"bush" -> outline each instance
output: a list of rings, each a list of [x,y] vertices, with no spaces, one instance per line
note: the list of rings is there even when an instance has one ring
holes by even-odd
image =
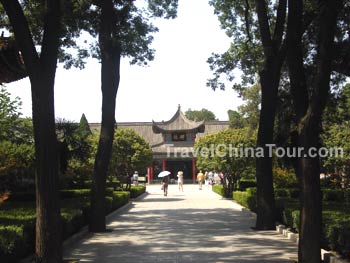
[[[62,221],[63,239],[67,238],[73,234],[79,231],[79,229],[87,223],[86,219],[84,217],[83,212],[81,209],[63,208],[61,211]]]
[[[299,198],[299,189],[289,188],[278,188],[274,190],[276,199],[280,198],[295,199]]]
[[[35,237],[35,202],[17,202],[7,201],[1,205],[0,216],[0,254],[1,262],[7,263],[10,262],[18,262],[19,259],[34,251]],[[87,224],[89,219],[90,193],[89,189],[75,189],[71,190],[64,190],[60,193],[65,199],[62,200],[62,204],[61,215],[63,223],[63,238],[66,238],[75,233],[83,226]],[[131,194],[128,192],[111,191],[109,188],[107,191],[108,195],[106,198],[106,214],[122,206],[128,202]]]
[[[281,168],[279,167],[274,167],[273,170],[273,176],[274,184],[275,188],[285,188],[296,187],[297,185],[296,175],[292,169]]]
[[[142,185],[140,186],[131,186],[130,193],[130,198],[135,198],[139,196],[144,193],[145,193],[146,189],[146,187]]]
[[[24,230],[24,226],[9,225],[5,226],[0,226],[0,256],[2,262],[15,262],[29,254],[31,250],[30,243],[26,235]]]
[[[233,199],[237,201],[236,202],[245,207],[249,208],[251,211],[256,212],[257,210],[257,202],[256,198],[257,198],[256,192],[256,188],[247,188],[247,191],[243,192],[241,191],[237,191],[233,192]]]
[[[91,190],[89,189],[67,189],[65,190],[61,190],[60,193],[60,197],[63,199],[80,198],[90,198],[91,192]]]
[[[130,192],[124,191],[126,192],[118,191],[114,191],[112,196],[113,200],[113,209],[117,209],[129,202],[130,198]]]
[[[336,211],[328,210],[323,212],[324,223],[323,226],[323,235],[326,241],[326,245],[332,249],[341,253],[344,257],[348,257],[350,252],[350,218],[348,217],[349,211]]]
[[[238,181],[238,187],[239,191],[244,191],[248,188],[254,187],[258,186],[256,184],[256,180],[250,180],[242,179]]]
[[[222,185],[213,185],[212,187],[212,191],[213,191],[218,194],[222,196],[224,196],[224,190]]]
[[[323,201],[329,201],[340,202],[344,202],[344,197],[345,195],[343,190],[327,189],[323,189],[322,191],[322,195]]]

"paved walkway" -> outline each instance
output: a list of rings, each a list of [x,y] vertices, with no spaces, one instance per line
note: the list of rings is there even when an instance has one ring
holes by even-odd
[[[148,263],[159,262],[163,263],[194,262],[216,263],[223,262],[252,263],[278,263],[291,262],[290,258],[296,258],[297,248],[295,244],[273,231],[253,231],[249,228],[254,225],[255,220],[253,215],[249,212],[240,212],[240,206],[229,200],[225,200],[205,187],[200,191],[196,185],[184,185],[184,192],[179,192],[176,185],[169,185],[169,195],[164,197],[160,189],[160,185],[147,186],[148,195],[137,201],[133,201],[131,206],[126,210],[110,219],[108,227],[112,232],[97,234],[90,234],[65,251],[65,257],[78,259],[82,262],[114,263],[121,262],[143,262]]]

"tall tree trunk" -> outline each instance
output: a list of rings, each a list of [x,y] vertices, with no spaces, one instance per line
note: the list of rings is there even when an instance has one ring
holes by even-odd
[[[114,135],[115,115],[116,96],[119,84],[120,76],[120,47],[118,43],[116,45],[113,32],[115,17],[113,2],[110,0],[101,1],[101,18],[100,25],[99,42],[101,53],[101,79],[102,101],[102,118],[100,136],[97,154],[95,159],[93,179],[91,201],[91,214],[90,218],[89,231],[94,232],[104,232],[106,229],[105,215],[106,211],[105,204],[105,196],[106,180],[111,153]]]
[[[315,85],[308,109],[306,114],[299,124],[299,145],[305,149],[312,147],[319,148],[321,120],[322,116],[329,94],[329,88],[333,50],[336,22],[338,13],[343,1],[330,1],[324,0],[319,2],[319,39],[317,61],[317,71],[315,81]],[[299,163],[301,188],[302,198],[300,224],[299,252],[298,254],[299,262],[308,263],[320,263],[321,235],[322,213],[320,182],[320,171],[319,156],[315,157],[302,157]]]
[[[21,6],[17,0],[0,0],[8,16],[15,35],[15,38],[23,57],[24,63],[31,82],[33,119],[36,163],[36,252],[37,262],[49,263],[58,263],[62,261],[62,251],[60,209],[59,204],[58,181],[58,159],[55,129],[54,100],[54,84],[57,62],[57,58],[59,43],[60,21],[60,1],[52,0],[46,0],[45,10],[43,38],[40,57],[36,51],[26,18],[25,17]]]
[[[305,73],[303,65],[302,46],[302,22],[303,4],[302,0],[289,0],[289,13],[287,37],[288,41],[288,64],[291,83],[291,91],[298,124],[297,141],[298,146],[305,150],[304,154],[309,155],[309,148],[319,149],[319,140],[322,115],[328,97],[334,32],[339,1],[320,1],[318,21],[319,25],[319,38],[317,64],[317,71],[314,83],[313,94],[309,101]],[[301,190],[300,203],[301,207],[300,214],[300,228],[298,258],[299,262],[308,263],[317,263],[321,262],[320,249],[321,251],[321,235],[322,213],[320,182],[320,165],[318,156],[300,156],[296,164],[297,174]]]
[[[259,125],[257,140],[257,147],[260,147],[264,149],[264,158],[256,158],[256,168],[257,190],[257,218],[255,228],[258,230],[262,230],[275,229],[275,204],[273,184],[272,163],[272,158],[269,154],[269,149],[265,146],[273,143],[273,134],[278,90],[279,78],[277,82],[271,77],[273,74],[272,70],[268,70],[260,72],[260,80],[262,95],[261,107]]]
[[[35,144],[37,168],[36,177],[36,250],[37,262],[62,262],[62,232],[60,212],[59,195],[58,161],[56,135],[55,130],[54,101],[54,93],[53,84],[54,74],[51,73],[49,79],[45,80],[41,79],[32,81],[33,120]]]
[[[286,52],[284,43],[282,43],[282,39],[286,13],[286,0],[280,0],[278,6],[275,30],[273,38],[271,35],[266,6],[266,1],[256,0],[256,10],[258,17],[259,27],[264,53],[264,61],[265,59],[264,69],[259,73],[260,77],[261,91],[262,98],[257,143],[257,147],[264,149],[264,157],[256,159],[257,198],[257,217],[255,229],[262,230],[275,229],[275,204],[273,184],[272,161],[272,156],[269,156],[269,144],[273,144],[273,135],[279,84],[282,66]]]

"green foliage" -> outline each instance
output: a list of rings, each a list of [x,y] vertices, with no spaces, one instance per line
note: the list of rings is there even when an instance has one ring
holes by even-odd
[[[23,226],[9,225],[6,226],[0,225],[0,253],[1,261],[5,263],[10,262],[16,262],[23,257],[26,256],[29,250],[31,240],[27,237]]]
[[[123,176],[132,174],[135,170],[139,171],[145,169],[149,165],[153,158],[152,151],[148,143],[140,136],[134,131],[130,129],[116,129],[112,149],[112,155],[109,168],[109,172],[110,176],[114,176],[116,174],[119,176]]]
[[[190,120],[195,121],[212,121],[217,120],[215,114],[212,112],[204,108],[201,110],[191,110],[191,108],[190,108],[185,112],[185,116]]]
[[[229,129],[213,134],[209,134],[202,137],[195,143],[194,150],[197,154],[197,168],[204,170],[209,170],[223,172],[225,176],[224,190],[230,197],[232,192],[237,186],[237,181],[242,177],[245,172],[251,173],[255,166],[255,158],[250,156],[248,152],[244,150],[248,148],[254,149],[255,143],[255,135],[251,135],[247,128],[244,129]]]
[[[218,194],[222,196],[224,196],[224,190],[222,185],[213,185],[212,187],[212,191],[213,191]]]
[[[242,179],[238,181],[238,187],[239,191],[244,191],[248,188],[256,187],[257,184],[255,179],[251,180],[253,179],[249,180]]]
[[[135,198],[139,196],[144,193],[145,193],[146,189],[146,187],[144,186],[131,186],[130,193],[130,198]]]
[[[292,169],[283,168],[279,167],[274,167],[273,169],[273,173],[274,187],[276,188],[280,188],[297,187],[298,185],[295,173],[294,172]]]
[[[34,253],[35,235],[35,220],[36,216],[35,207],[35,202],[18,202],[11,199],[1,205],[0,214],[0,250],[1,262],[17,262],[22,258],[30,253]],[[89,215],[90,197],[90,189],[76,189],[74,190],[62,190],[61,195],[63,199],[62,204],[61,214],[63,225],[63,237],[66,238],[77,232],[80,228],[88,223]],[[125,192],[107,191],[108,195],[106,198],[106,214],[122,206],[128,202],[130,197],[130,192]]]
[[[228,110],[228,115],[230,124],[230,128],[239,129],[244,128],[246,125],[246,120],[243,116],[243,114],[238,111],[230,110]]]
[[[330,202],[336,202],[341,203],[345,201],[345,192],[344,190],[328,189],[323,189],[322,192],[322,197],[323,201]]]
[[[90,135],[92,135],[91,129],[90,129],[88,121],[84,113],[83,113],[80,120],[78,129],[78,133],[79,133],[81,137],[86,138]]]
[[[226,75],[226,79],[232,82],[237,75],[235,70],[240,69],[241,72],[240,77],[243,85],[253,84],[255,80],[256,74],[260,69],[263,62],[263,53],[260,38],[260,34],[258,26],[257,17],[255,13],[255,1],[250,0],[246,1],[241,0],[237,1],[216,0],[212,0],[208,3],[214,7],[214,12],[218,17],[222,28],[231,39],[234,39],[231,44],[228,50],[222,54],[213,54],[208,60],[211,69],[214,73],[213,79],[208,80],[207,85],[214,89],[225,89],[225,83],[224,78],[220,75]],[[239,91],[242,90],[239,85],[235,85],[234,88]]]
[[[34,160],[35,156],[34,151],[34,146],[30,144],[18,144],[8,141],[0,141],[0,192],[4,190],[20,190],[24,188],[32,188],[35,172]]]
[[[82,185],[86,180],[90,179],[93,171],[93,166],[97,142],[97,135],[92,135],[86,119],[83,115],[79,124],[62,119],[56,120],[56,127],[59,147],[60,167],[61,172],[60,177],[61,187],[85,187]]]
[[[231,128],[240,128],[249,127],[250,131],[254,131],[258,128],[259,122],[260,113],[261,95],[261,89],[260,85],[256,84],[246,88],[240,92],[240,96],[244,102],[241,106],[238,107],[237,111],[228,110],[230,125]]]
[[[30,119],[26,118],[21,118],[21,114],[20,111],[22,103],[20,98],[11,99],[10,94],[3,86],[0,89],[0,142],[5,141],[9,141],[16,144],[29,144],[33,143],[33,132],[32,123]]]
[[[299,194],[300,190],[297,188],[275,188],[275,197],[278,198],[286,198],[290,200],[293,199],[297,199],[299,198]]]
[[[247,188],[246,191],[234,191],[232,196],[235,201],[239,204],[250,209],[251,211],[256,212],[257,208],[257,197],[256,188],[252,187],[254,188]]]

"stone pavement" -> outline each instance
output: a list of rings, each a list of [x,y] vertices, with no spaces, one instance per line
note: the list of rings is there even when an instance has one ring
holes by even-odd
[[[292,262],[290,258],[297,258],[297,248],[295,244],[273,231],[261,231],[255,232],[249,228],[254,225],[255,220],[254,215],[247,211],[241,211],[241,207],[231,200],[223,199],[205,186],[200,192],[197,185],[184,185],[184,192],[179,192],[176,185],[169,185],[169,195],[164,197],[159,185],[146,186],[148,194],[143,198],[136,200],[125,210],[109,219],[108,227],[110,232],[95,234],[88,234],[82,239],[65,249],[65,257],[78,259],[82,262],[114,263],[121,262],[152,262],[172,263],[193,262],[218,263],[223,262],[252,263],[277,263]]]

